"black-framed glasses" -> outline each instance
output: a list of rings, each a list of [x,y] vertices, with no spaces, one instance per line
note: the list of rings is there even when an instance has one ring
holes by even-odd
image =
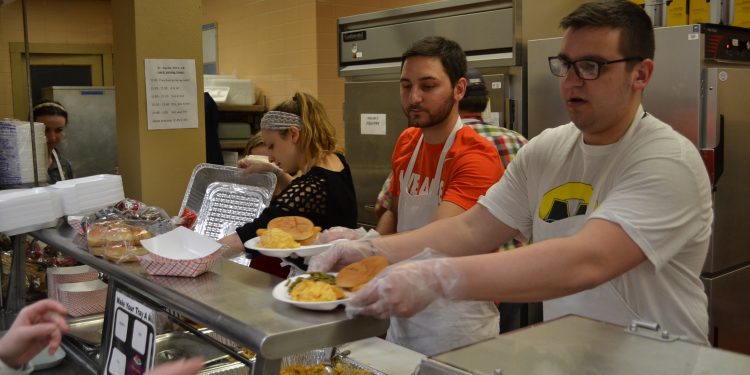
[[[588,59],[581,59],[573,61],[567,59],[561,56],[553,56],[548,58],[550,70],[553,75],[560,77],[565,77],[572,66],[580,79],[587,80],[594,80],[598,78],[600,74],[602,65],[603,66],[616,63],[632,61],[643,61],[644,59],[640,57],[628,57],[621,59],[606,61],[600,61]]]

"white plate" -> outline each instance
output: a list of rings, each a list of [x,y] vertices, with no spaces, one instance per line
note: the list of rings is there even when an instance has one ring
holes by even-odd
[[[328,249],[334,242],[323,244],[311,245],[307,245],[292,249],[281,249],[267,248],[258,246],[261,237],[255,237],[243,243],[245,247],[251,249],[259,251],[261,254],[272,257],[282,258],[294,255],[304,257],[316,255],[321,253]]]
[[[340,300],[324,302],[310,302],[296,301],[291,298],[288,292],[288,286],[287,282],[292,283],[298,278],[309,278],[309,274],[302,275],[285,280],[275,286],[272,292],[274,298],[282,302],[288,303],[304,309],[326,311],[335,309],[338,305],[345,305],[351,298],[351,293],[344,291],[346,297]]]

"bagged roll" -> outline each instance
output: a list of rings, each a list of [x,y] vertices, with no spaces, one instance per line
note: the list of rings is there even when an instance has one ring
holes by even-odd
[[[15,120],[3,119],[0,123],[0,187],[10,187],[34,183],[34,169],[32,148],[31,127],[29,122]],[[47,182],[47,153],[45,127],[44,123],[34,123],[36,150],[38,182]]]

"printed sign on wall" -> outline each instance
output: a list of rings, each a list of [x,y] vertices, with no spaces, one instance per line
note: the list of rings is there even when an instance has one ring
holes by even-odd
[[[386,135],[386,114],[361,114],[361,121],[360,126],[361,134],[378,135]]]
[[[195,67],[195,59],[145,59],[145,71],[148,130],[165,129],[198,128],[197,101],[197,89]]]

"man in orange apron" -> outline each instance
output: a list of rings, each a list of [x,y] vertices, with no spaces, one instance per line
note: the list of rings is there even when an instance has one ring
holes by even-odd
[[[376,230],[382,234],[410,231],[437,220],[457,215],[474,206],[478,198],[501,177],[504,169],[494,146],[471,129],[464,126],[458,114],[458,103],[466,92],[466,60],[463,51],[455,42],[438,37],[428,37],[416,42],[402,57],[401,88],[401,103],[410,125],[400,136],[393,153],[392,165],[394,177],[389,188],[395,197],[393,207],[381,217]],[[495,336],[499,322],[498,310],[488,301],[467,301],[460,303],[440,301],[423,312],[407,319],[393,317],[387,336],[388,340],[428,355],[434,354]]]

